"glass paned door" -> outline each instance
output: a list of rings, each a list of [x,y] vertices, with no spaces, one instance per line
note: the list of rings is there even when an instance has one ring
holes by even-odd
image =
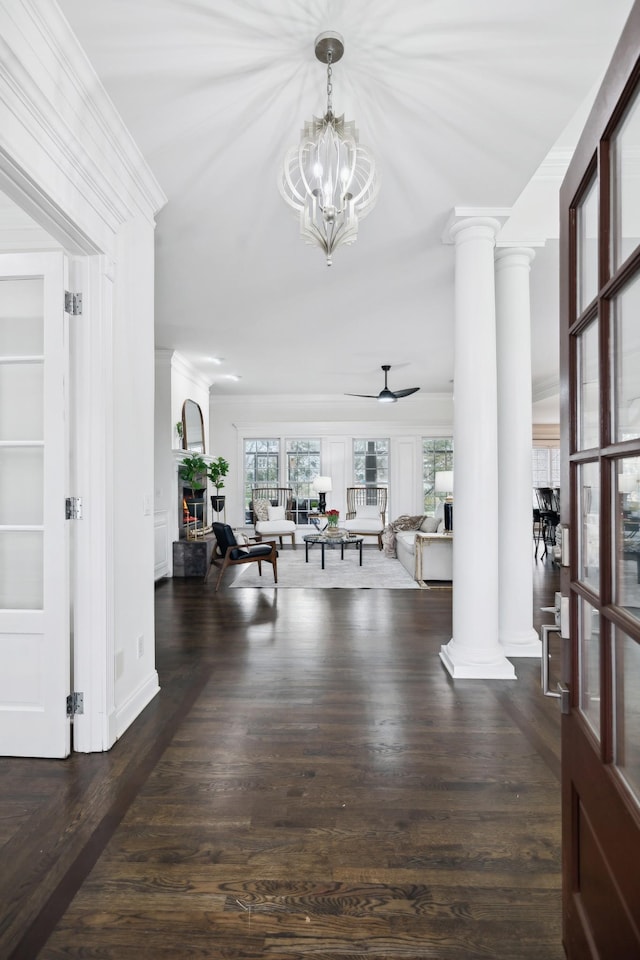
[[[577,467],[578,484],[577,501],[579,505],[580,533],[578,544],[579,554],[579,578],[595,592],[599,592],[600,578],[600,481],[599,464],[595,462],[587,462]]]
[[[580,639],[579,660],[580,710],[594,733],[599,737],[600,729],[601,672],[600,663],[600,617],[597,609],[583,599],[580,600],[578,623]]]
[[[579,384],[579,392],[577,400],[578,417],[577,446],[582,450],[599,446],[600,391],[598,333],[598,322],[593,320],[576,338],[577,367]]]
[[[640,457],[630,457],[614,461],[612,484],[613,495],[612,514],[615,526],[612,563],[613,569],[613,602],[640,621]]]
[[[638,320],[640,313],[640,276],[635,276],[612,301],[612,333],[614,369],[614,400],[613,407],[614,427],[613,431],[616,442],[640,438],[640,324]]]
[[[560,197],[561,384],[562,460],[566,466],[562,477],[563,541],[568,547],[561,572],[561,590],[569,611],[569,628],[562,674],[563,944],[569,960],[640,957],[640,887],[637,881],[640,843],[640,520],[638,479],[640,460],[640,198],[636,166],[640,144],[640,2],[635,3],[562,185]]]
[[[582,313],[590,302],[595,298],[598,290],[598,204],[599,200],[598,179],[594,178],[579,205],[577,211],[577,244],[578,250],[577,267],[577,294],[578,314]]]
[[[0,755],[63,757],[70,752],[69,724],[66,715],[66,699],[70,686],[70,657],[68,540],[64,504],[68,457],[65,425],[68,358],[67,321],[64,311],[65,261],[61,253],[0,256]]]
[[[44,355],[43,283],[40,278],[4,279],[1,290],[0,345],[0,521],[0,609],[42,609],[43,599],[42,561],[43,553],[43,437],[44,415],[43,401]]]
[[[614,755],[615,763],[637,801],[640,801],[640,702],[636,694],[640,686],[640,645],[620,629],[616,629],[614,644],[614,670],[616,695],[614,719]]]
[[[640,224],[638,220],[638,161],[640,157],[640,97],[636,93],[626,110],[624,117],[611,140],[610,161],[611,209],[612,225],[611,233],[612,251],[612,264],[615,271],[633,253],[640,242]]]

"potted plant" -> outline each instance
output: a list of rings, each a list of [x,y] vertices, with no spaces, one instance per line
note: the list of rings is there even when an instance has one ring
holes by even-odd
[[[210,462],[206,475],[216,489],[216,495],[211,496],[212,509],[218,514],[224,509],[225,501],[225,497],[220,495],[220,490],[225,487],[223,478],[227,476],[229,469],[229,463],[223,457],[219,456],[218,458]]]
[[[197,454],[192,454],[183,459],[180,464],[179,471],[181,477],[185,485],[191,492],[194,497],[194,499],[200,491],[200,499],[202,499],[202,492],[206,487],[207,464],[203,457]]]

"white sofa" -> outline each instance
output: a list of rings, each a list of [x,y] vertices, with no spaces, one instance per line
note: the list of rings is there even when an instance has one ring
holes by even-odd
[[[396,556],[414,579],[421,581],[452,581],[452,555],[453,539],[451,535],[444,533],[427,533],[423,531],[408,530],[396,532]]]
[[[452,581],[452,563],[453,541],[452,534],[444,533],[443,507],[441,503],[436,509],[435,517],[426,517],[419,530],[398,530],[395,535],[396,556],[413,578],[420,582],[425,581]]]

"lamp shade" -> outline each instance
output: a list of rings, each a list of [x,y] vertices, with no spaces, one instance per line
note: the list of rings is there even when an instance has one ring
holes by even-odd
[[[454,479],[453,471],[442,471],[440,472],[436,472],[435,477],[434,489],[436,493],[453,494],[453,477]]]
[[[332,481],[330,477],[322,476],[317,476],[312,482],[312,489],[318,493],[326,493],[332,491]]]

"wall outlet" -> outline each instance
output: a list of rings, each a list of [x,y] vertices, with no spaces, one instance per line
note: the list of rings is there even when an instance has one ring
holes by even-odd
[[[139,635],[136,642],[137,644],[137,655],[138,659],[142,658],[144,653],[144,639],[143,635]]]

